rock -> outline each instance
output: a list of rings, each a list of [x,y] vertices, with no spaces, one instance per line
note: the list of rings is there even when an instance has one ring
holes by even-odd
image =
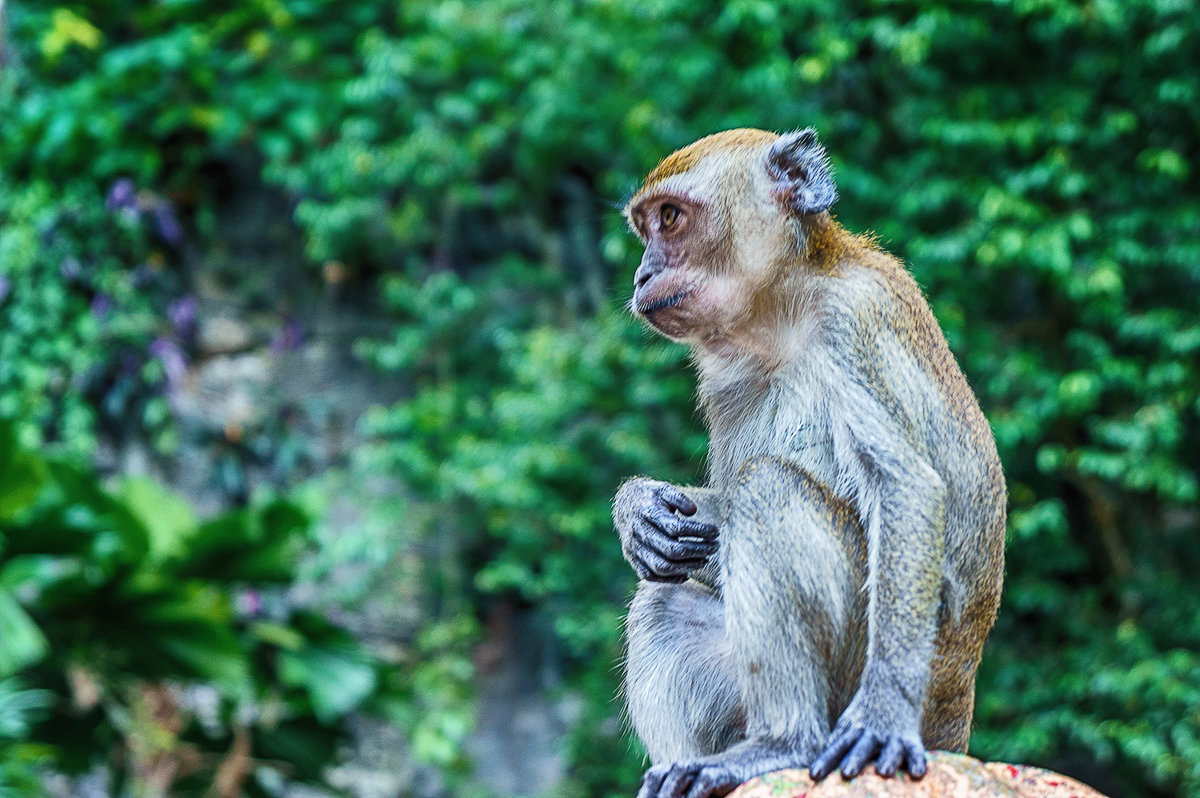
[[[1101,793],[1070,778],[1039,768],[1001,763],[985,763],[965,755],[937,751],[929,754],[927,775],[918,782],[905,775],[890,778],[879,777],[871,767],[852,780],[846,780],[836,773],[819,782],[814,782],[805,770],[782,770],[751,780],[730,794],[730,798],[1105,798]]]
[[[215,315],[201,317],[199,321],[198,340],[198,347],[201,352],[207,354],[227,354],[243,352],[253,346],[256,342],[255,332],[249,324],[236,317]]]

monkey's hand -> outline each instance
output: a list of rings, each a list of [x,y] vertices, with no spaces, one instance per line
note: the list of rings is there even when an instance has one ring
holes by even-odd
[[[885,678],[872,678],[865,672],[862,686],[837,723],[824,750],[810,765],[810,774],[815,779],[821,779],[839,767],[843,777],[850,778],[857,775],[874,759],[876,771],[882,776],[890,777],[903,765],[916,780],[923,777],[927,769],[925,751],[919,732],[919,713],[914,704],[894,682]]]
[[[690,573],[701,568],[716,551],[718,530],[715,525],[688,518],[697,512],[697,506],[680,489],[665,482],[639,477],[624,482],[614,499],[613,519],[622,544],[623,553],[639,577],[646,580],[677,583],[685,581]]]

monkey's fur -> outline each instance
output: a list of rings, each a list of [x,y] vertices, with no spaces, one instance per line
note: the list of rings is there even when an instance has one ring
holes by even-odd
[[[920,290],[901,263],[866,238],[846,232],[827,212],[837,197],[824,151],[811,129],[783,135],[744,129],[709,136],[668,157],[653,170],[625,212],[647,247],[636,277],[632,309],[663,334],[691,345],[699,376],[699,400],[710,431],[708,488],[680,488],[640,476],[624,483],[614,499],[614,520],[627,558],[642,579],[628,613],[625,692],[632,723],[652,758],[638,798],[707,798],[772,769],[809,766],[817,778],[838,768],[851,777],[872,761],[884,776],[904,767],[917,778],[925,771],[925,747],[965,751],[972,715],[976,668],[1001,595],[1006,495],[993,435]]]

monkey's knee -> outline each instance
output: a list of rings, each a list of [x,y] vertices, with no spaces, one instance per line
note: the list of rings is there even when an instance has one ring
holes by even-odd
[[[766,456],[756,456],[745,461],[739,469],[731,496],[731,508],[745,509],[750,505],[765,501],[770,501],[789,491],[791,487],[805,480],[806,474],[802,469],[779,458]]]
[[[731,665],[731,653],[725,636],[723,606],[713,590],[694,582],[679,584],[642,582],[632,602],[626,624],[627,644],[624,691],[630,720],[654,763],[704,756],[723,750],[740,738],[742,724],[740,698]]]
[[[730,497],[727,519],[721,533],[727,620],[747,714],[747,734],[771,738],[799,740],[809,749],[824,743],[835,711],[849,700],[865,649],[866,593],[861,590],[865,569],[865,539],[847,508],[805,469],[776,458],[754,458],[744,463]]]
[[[828,575],[845,575],[851,583],[865,578],[866,537],[851,507],[802,467],[776,457],[753,457],[745,462],[729,495],[728,510],[721,541],[726,550],[726,565],[736,569],[743,554],[750,559],[744,566],[752,568],[763,558],[773,567],[788,563],[794,572],[817,572]],[[726,578],[735,578],[745,574],[727,573]],[[836,579],[839,588],[844,580]]]
[[[730,496],[729,508],[733,517],[749,517],[769,521],[777,519],[783,520],[783,511],[805,510],[814,522],[830,529],[847,525],[852,520],[848,504],[839,498],[823,483],[802,467],[776,457],[758,456],[746,460],[740,468]]]

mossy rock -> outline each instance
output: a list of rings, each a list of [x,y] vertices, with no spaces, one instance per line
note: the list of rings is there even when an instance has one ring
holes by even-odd
[[[880,777],[871,767],[852,780],[846,780],[836,773],[819,782],[814,782],[805,769],[782,770],[751,780],[733,792],[728,798],[936,798],[1105,798],[1099,792],[1071,778],[1040,768],[1002,763],[985,763],[966,755],[931,751],[928,758],[928,772],[922,780],[915,780],[904,774],[891,778]]]

